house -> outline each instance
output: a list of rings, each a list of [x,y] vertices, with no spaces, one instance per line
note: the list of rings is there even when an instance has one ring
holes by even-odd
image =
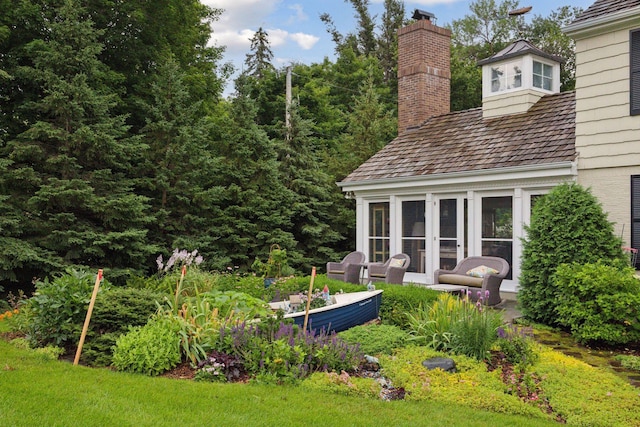
[[[501,290],[517,291],[524,228],[536,199],[562,182],[576,181],[593,189],[628,244],[640,247],[640,104],[640,0],[598,0],[565,29],[576,41],[577,89],[571,92],[559,93],[560,59],[541,51],[524,40],[518,40],[495,55],[480,62],[483,75],[483,104],[481,108],[449,113],[449,58],[450,32],[433,24],[427,15],[398,31],[398,136],[339,183],[345,193],[356,200],[356,249],[365,253],[369,262],[385,260],[395,253],[404,252],[410,255],[411,263],[405,276],[407,282],[432,283],[434,269],[453,267],[463,257],[474,255],[494,255],[507,259],[512,269]]]

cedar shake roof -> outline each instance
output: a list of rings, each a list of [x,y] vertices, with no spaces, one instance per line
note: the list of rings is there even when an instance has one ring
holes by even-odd
[[[590,6],[572,22],[572,24],[582,22],[591,19],[627,9],[640,6],[640,0],[598,0]]]
[[[424,122],[420,127],[408,130],[396,138],[345,178],[342,182],[347,183],[398,178],[418,177],[439,174],[545,164],[574,161],[576,157],[575,144],[575,92],[564,92],[543,97],[525,113],[482,119],[482,107],[433,117]]]

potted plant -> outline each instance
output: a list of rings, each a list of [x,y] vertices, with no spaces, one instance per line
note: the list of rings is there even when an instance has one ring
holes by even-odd
[[[286,249],[281,249],[279,245],[272,244],[269,251],[269,256],[266,262],[263,262],[259,259],[257,257],[252,265],[253,270],[264,278],[264,283],[265,287],[269,287],[272,284],[279,278],[292,272],[292,269],[288,265]]]

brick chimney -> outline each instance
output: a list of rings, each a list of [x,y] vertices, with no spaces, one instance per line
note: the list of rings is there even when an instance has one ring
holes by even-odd
[[[409,128],[418,126],[430,117],[450,112],[450,46],[451,30],[435,26],[431,21],[433,14],[417,10],[413,17],[419,21],[398,30],[398,133],[401,134]]]

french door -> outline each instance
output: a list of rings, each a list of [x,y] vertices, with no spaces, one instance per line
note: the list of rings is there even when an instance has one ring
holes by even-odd
[[[467,256],[468,218],[468,205],[467,198],[463,195],[457,196],[443,196],[437,197],[435,201],[434,230],[434,251],[435,255],[434,264],[435,268],[452,270],[460,260]]]

